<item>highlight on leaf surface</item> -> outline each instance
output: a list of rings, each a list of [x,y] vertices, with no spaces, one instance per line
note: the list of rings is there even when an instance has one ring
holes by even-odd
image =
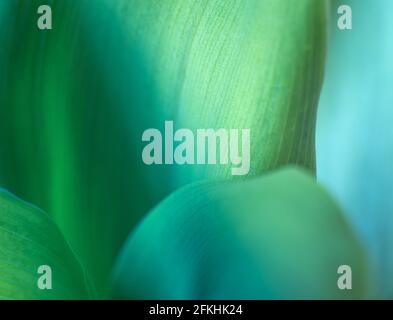
[[[315,154],[314,143],[316,110],[323,76],[326,46],[326,1],[304,0],[197,1],[189,0],[160,1],[128,0],[113,1],[106,0],[108,8],[116,8],[118,18],[125,27],[129,41],[133,43],[136,53],[129,57],[140,61],[139,67],[140,83],[145,84],[135,104],[135,113],[139,114],[148,109],[148,114],[140,117],[145,123],[145,128],[162,128],[165,120],[173,120],[178,128],[196,129],[201,128],[230,128],[251,129],[251,176],[287,164],[297,164],[313,171],[315,167]],[[175,188],[199,180],[215,178],[231,178],[230,166],[172,166],[169,181]]]
[[[367,269],[363,252],[351,230],[344,219],[341,211],[327,193],[308,174],[296,168],[286,168],[251,180],[194,184],[177,191],[157,206],[130,236],[119,258],[115,269],[113,290],[116,297],[139,299],[241,299],[364,298],[367,291]],[[339,265],[348,265],[352,267],[353,290],[339,290],[337,284]]]
[[[6,191],[0,189],[0,299],[85,299],[89,298],[88,282],[79,263],[57,227],[45,213],[37,208],[22,201]],[[39,289],[38,282],[41,275],[38,270],[42,265],[51,267],[52,273],[52,280],[51,289]]]

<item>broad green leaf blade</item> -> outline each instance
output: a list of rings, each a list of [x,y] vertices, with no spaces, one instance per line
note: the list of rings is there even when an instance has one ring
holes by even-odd
[[[164,120],[174,120],[176,128],[189,128],[195,130],[199,128],[251,128],[251,175],[257,175],[264,171],[288,164],[297,164],[313,171],[315,167],[315,152],[314,145],[316,108],[322,83],[325,58],[326,18],[326,0],[293,0],[205,1],[181,0],[165,1],[123,0],[117,1],[105,0],[109,7],[118,7],[118,18],[127,29],[129,41],[133,42],[136,48],[133,58],[139,60],[142,66],[139,70],[141,77],[138,82],[147,86],[141,91],[154,99],[149,100],[141,95],[135,106],[135,114],[148,113],[138,117],[146,121],[145,128],[163,128]],[[231,166],[212,165],[207,166],[171,166],[167,184],[176,187],[206,178],[211,179],[231,178]]]
[[[129,239],[120,256],[114,274],[114,291],[117,297],[144,299],[245,299],[356,298],[364,298],[367,290],[367,269],[364,254],[338,207],[326,192],[307,174],[294,168],[287,168],[255,179],[239,182],[198,183],[184,188],[173,194],[154,209],[142,222]],[[349,265],[352,269],[352,290],[339,290],[337,286],[338,275],[337,270],[340,265]]]
[[[89,290],[85,276],[79,263],[58,229],[51,219],[42,211],[20,200],[6,191],[0,190],[0,299],[89,299]],[[45,272],[38,273],[39,266],[50,266],[52,274],[52,289],[39,289],[38,284],[39,277],[49,275]]]

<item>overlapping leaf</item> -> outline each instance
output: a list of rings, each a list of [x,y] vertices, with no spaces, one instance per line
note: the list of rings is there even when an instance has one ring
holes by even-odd
[[[365,297],[368,283],[365,256],[342,215],[341,211],[328,195],[308,174],[293,168],[289,168],[247,181],[203,183],[188,186],[174,193],[151,212],[130,237],[119,260],[114,276],[114,291],[118,297],[144,299],[245,299],[358,298]],[[337,272],[339,265],[348,265],[352,267],[353,290],[339,290],[337,283],[338,276]]]

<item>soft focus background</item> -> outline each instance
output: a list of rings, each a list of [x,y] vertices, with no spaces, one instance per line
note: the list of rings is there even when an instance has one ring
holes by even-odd
[[[374,271],[375,290],[386,297],[393,298],[393,128],[392,124],[393,114],[393,21],[391,17],[393,2],[389,0],[349,0],[333,2],[331,15],[330,44],[325,82],[319,106],[317,128],[317,174],[319,181],[326,185],[345,210],[351,223],[355,226],[364,244],[367,248]],[[350,4],[353,10],[353,30],[341,31],[336,28],[336,9],[340,4]]]

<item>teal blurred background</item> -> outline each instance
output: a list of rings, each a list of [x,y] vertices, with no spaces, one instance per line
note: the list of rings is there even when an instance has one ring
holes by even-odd
[[[342,206],[352,224],[358,232],[369,254],[376,294],[382,294],[386,297],[393,298],[393,168],[393,129],[392,125],[393,113],[393,21],[391,17],[393,2],[388,0],[367,1],[367,0],[334,1],[331,12],[332,19],[326,77],[319,106],[317,128],[317,175],[320,182],[326,185]],[[339,31],[334,22],[337,15],[335,8],[341,4],[350,4],[353,11],[353,29],[349,31]]]

